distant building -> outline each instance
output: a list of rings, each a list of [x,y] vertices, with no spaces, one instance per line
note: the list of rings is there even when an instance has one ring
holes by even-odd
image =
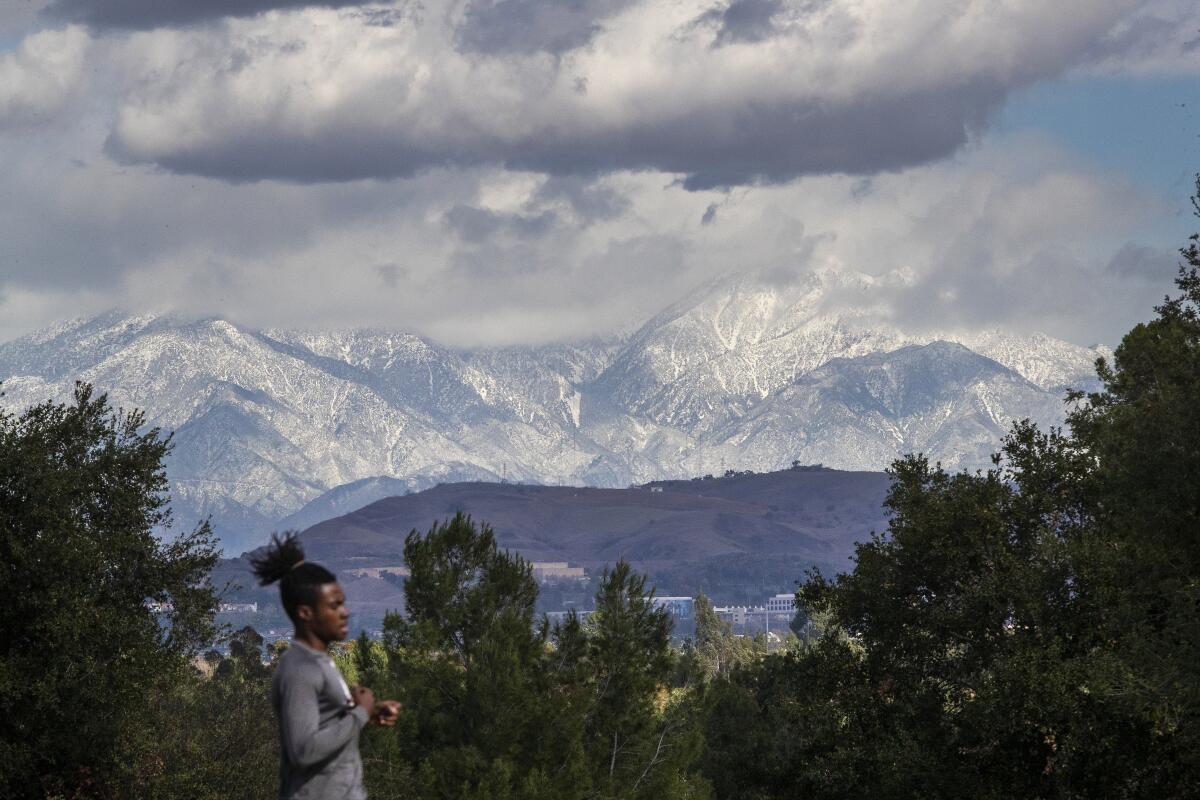
[[[728,623],[736,630],[744,627],[754,620],[755,615],[761,620],[764,613],[762,607],[732,606],[716,607],[713,610],[719,618]]]
[[[247,613],[258,614],[258,606],[256,602],[254,603],[221,603],[218,611],[226,613]]]
[[[386,566],[355,568],[344,571],[357,577],[381,578],[386,574],[402,577],[408,577],[410,574],[408,567],[403,565],[396,565],[392,566]]]
[[[534,579],[540,583],[550,580],[582,580],[587,579],[583,567],[570,567],[567,562],[530,562]]]
[[[655,597],[651,598],[652,604],[657,608],[666,608],[674,619],[681,620],[692,620],[694,612],[694,599],[691,597],[669,597]]]
[[[664,491],[664,487],[660,486],[651,486],[649,490],[653,493],[661,493]]]
[[[785,631],[794,616],[794,610],[780,611],[785,606],[781,600],[770,609],[766,605],[715,607],[713,610],[719,618],[729,624],[735,634],[751,635],[764,632]]]
[[[767,612],[774,613],[785,613],[794,614],[796,610],[794,594],[776,594],[774,597],[767,600],[765,606]]]

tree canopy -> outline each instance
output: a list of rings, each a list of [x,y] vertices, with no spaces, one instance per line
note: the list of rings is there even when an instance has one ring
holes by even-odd
[[[145,431],[141,413],[115,411],[86,384],[78,384],[71,404],[42,403],[16,415],[0,412],[0,584],[6,593],[0,609],[0,759],[0,796],[40,796],[56,792],[108,793],[117,773],[115,754],[153,699],[155,687],[184,669],[186,658],[214,637],[211,622],[216,599],[206,577],[218,555],[206,524],[168,542],[158,538],[171,526],[162,461],[171,444],[156,428]]]

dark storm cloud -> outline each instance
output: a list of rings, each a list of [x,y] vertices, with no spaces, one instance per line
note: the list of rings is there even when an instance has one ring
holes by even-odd
[[[1004,99],[1006,91],[998,85],[981,83],[948,90],[929,90],[887,97],[862,98],[842,105],[818,104],[764,106],[748,102],[740,107],[696,109],[685,118],[654,125],[635,121],[617,137],[594,137],[581,143],[546,141],[524,143],[520,151],[498,154],[505,165],[560,174],[593,174],[625,169],[649,169],[684,174],[683,187],[694,192],[756,183],[767,184],[785,182],[803,175],[844,173],[866,175],[925,163],[950,154],[964,144],[972,131],[981,128],[989,113]]]
[[[228,17],[248,17],[272,10],[282,10],[315,6],[331,8],[340,8],[367,4],[362,0],[53,0],[42,12],[46,17],[59,21],[82,24],[99,29],[150,30],[155,28],[193,24]]]
[[[865,175],[923,164],[948,155],[961,147],[1007,94],[1000,85],[981,83],[948,90],[933,89],[891,96],[851,100],[842,105],[815,104],[696,108],[676,118],[652,122],[633,120],[624,129],[536,130],[521,138],[505,140],[483,132],[472,140],[410,139],[390,123],[384,128],[371,119],[332,121],[326,130],[300,132],[267,126],[238,130],[191,145],[181,143],[150,159],[115,133],[107,150],[116,159],[128,162],[151,160],[172,171],[240,182],[274,179],[303,183],[408,177],[433,167],[492,165],[583,179],[617,170],[653,170],[683,174],[682,185],[692,191],[752,184],[782,183],[803,175],[839,173]]]
[[[601,30],[605,19],[631,5],[635,0],[514,0],[474,0],[467,6],[456,32],[456,42],[460,49],[487,54],[548,52],[557,55],[585,45]]]

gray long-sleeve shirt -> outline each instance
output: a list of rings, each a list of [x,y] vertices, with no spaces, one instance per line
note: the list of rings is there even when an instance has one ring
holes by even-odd
[[[332,659],[328,655],[294,640],[281,656],[272,681],[271,700],[280,724],[281,761],[279,797],[283,800],[366,800],[358,744],[359,733],[368,720],[366,711],[358,706],[351,707],[349,690]]]

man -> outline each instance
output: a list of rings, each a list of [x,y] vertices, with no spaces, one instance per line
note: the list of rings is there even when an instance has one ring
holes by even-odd
[[[385,726],[394,726],[401,706],[397,701],[376,701],[370,688],[348,686],[328,653],[330,643],[347,638],[349,616],[344,593],[332,571],[304,560],[303,550],[292,533],[281,539],[275,536],[263,556],[251,560],[254,571],[263,586],[279,581],[282,605],[295,626],[293,642],[280,658],[272,681],[271,700],[280,724],[281,749],[280,800],[366,800],[358,746],[359,732],[369,722]]]

